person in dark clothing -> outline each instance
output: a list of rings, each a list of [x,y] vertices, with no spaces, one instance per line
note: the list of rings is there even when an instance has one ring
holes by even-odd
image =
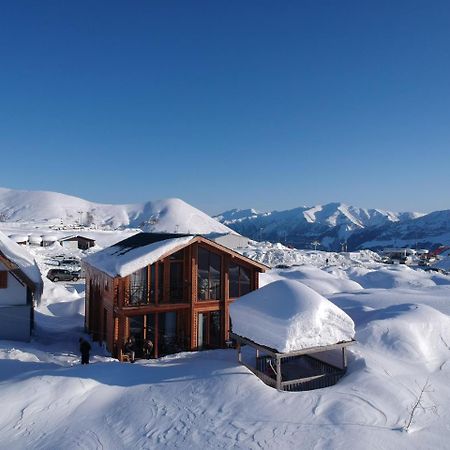
[[[135,361],[135,341],[133,337],[129,337],[125,344],[124,349],[124,354],[128,356],[130,361],[130,362],[134,363]]]
[[[150,339],[146,339],[144,342],[143,347],[143,354],[146,359],[150,359],[153,348],[153,343]]]
[[[89,364],[89,359],[91,347],[88,341],[87,341],[81,337],[79,340],[80,346],[81,360],[81,364]]]

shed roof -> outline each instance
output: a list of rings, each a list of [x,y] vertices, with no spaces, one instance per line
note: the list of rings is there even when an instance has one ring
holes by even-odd
[[[293,352],[314,347],[323,347],[353,340],[355,333],[353,321],[347,314],[320,294],[303,284],[295,280],[279,280],[241,297],[230,306],[230,314],[232,321],[232,330],[234,334],[247,338],[258,344],[274,349],[280,353]]]
[[[83,262],[113,277],[119,276],[124,277],[173,253],[195,242],[204,242],[230,254],[235,257],[255,266],[264,271],[267,267],[240,254],[203,236],[183,234],[161,233],[139,233],[111,246],[84,258]]]
[[[81,239],[93,242],[96,240],[85,236],[77,235],[69,235],[71,236],[66,236],[62,238],[59,239],[60,242],[64,241],[71,240]]]

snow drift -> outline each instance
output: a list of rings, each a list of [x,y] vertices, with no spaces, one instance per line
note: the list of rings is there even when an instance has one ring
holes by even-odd
[[[299,282],[291,280],[280,280],[269,284],[240,298],[230,306],[230,313],[232,321],[232,329],[234,333],[276,350],[283,353],[312,347],[329,345],[352,340],[355,333],[354,324],[351,318],[343,311],[324,297],[308,287]]]

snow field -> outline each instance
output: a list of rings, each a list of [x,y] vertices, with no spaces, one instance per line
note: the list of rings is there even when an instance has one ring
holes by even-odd
[[[0,341],[0,397],[5,407],[0,409],[0,448],[14,449],[129,449],[267,448],[274,449],[448,449],[450,432],[450,277],[400,266],[384,266],[369,252],[334,254],[319,252],[297,252],[296,258],[304,264],[297,267],[274,269],[261,276],[261,286],[279,280],[298,284],[301,289],[313,289],[343,310],[354,321],[357,343],[349,348],[348,374],[333,387],[300,393],[279,392],[265,385],[244,367],[237,364],[234,350],[221,350],[178,354],[153,361],[140,361],[135,364],[121,364],[111,359],[99,345],[94,342],[90,366],[79,365],[78,338],[83,332],[83,283],[55,284],[45,279],[42,303],[36,310],[36,335],[31,343]],[[412,406],[427,380],[430,386],[423,399],[425,408],[436,406],[436,414],[430,409],[418,409],[410,433],[402,432]],[[261,246],[258,250],[261,257],[284,249]],[[280,265],[295,254],[289,250],[277,256]],[[38,265],[45,264],[45,255],[35,249]]]

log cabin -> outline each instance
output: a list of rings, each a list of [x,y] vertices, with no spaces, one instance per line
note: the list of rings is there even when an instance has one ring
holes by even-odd
[[[136,358],[142,356],[143,343],[149,339],[153,344],[151,357],[155,358],[178,352],[225,347],[229,341],[230,328],[229,305],[239,297],[258,288],[259,273],[264,272],[267,267],[203,236],[193,235],[150,233],[140,233],[87,257],[83,261],[86,279],[85,316],[85,327],[95,341],[102,341],[113,355],[123,361],[123,345],[130,336],[135,340]]]

